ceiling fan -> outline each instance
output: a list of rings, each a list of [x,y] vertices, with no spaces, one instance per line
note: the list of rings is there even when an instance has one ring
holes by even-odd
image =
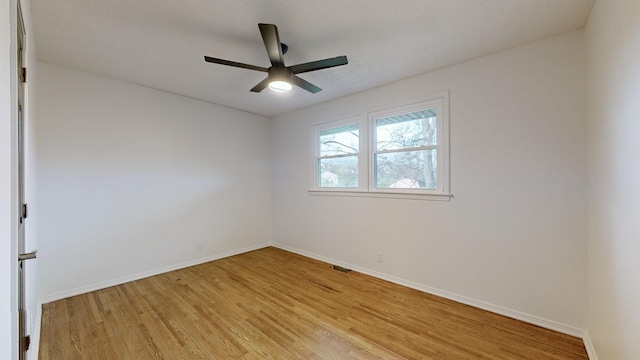
[[[297,74],[344,65],[348,64],[347,56],[341,56],[289,66],[285,66],[283,55],[287,52],[288,46],[280,42],[277,27],[272,24],[266,24],[260,23],[258,25],[272,66],[268,68],[221,59],[207,56],[203,56],[206,62],[214,63],[265,72],[269,75],[266,78],[251,89],[252,92],[260,92],[268,86],[272,90],[279,92],[286,92],[291,90],[293,84],[302,88],[312,93],[316,93],[322,90],[322,89],[297,76]]]

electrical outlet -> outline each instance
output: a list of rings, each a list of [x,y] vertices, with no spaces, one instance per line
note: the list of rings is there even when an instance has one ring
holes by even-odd
[[[377,255],[377,261],[381,263],[383,262],[383,254],[382,252],[378,252]]]
[[[197,243],[196,246],[196,250],[198,251],[202,251],[203,247],[202,248],[202,243]]]

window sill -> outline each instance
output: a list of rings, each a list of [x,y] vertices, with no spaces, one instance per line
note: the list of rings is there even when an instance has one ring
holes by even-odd
[[[331,196],[354,197],[384,198],[386,198],[416,200],[439,201],[445,201],[447,202],[454,197],[452,194],[424,194],[408,193],[382,192],[378,191],[374,192],[358,190],[318,190],[314,189],[309,191],[309,194],[313,196]]]

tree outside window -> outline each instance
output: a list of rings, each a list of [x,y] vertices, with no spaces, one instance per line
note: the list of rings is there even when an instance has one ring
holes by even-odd
[[[359,176],[358,171],[359,135],[358,124],[349,124],[332,128],[321,130],[319,136],[319,150],[320,156],[318,160],[318,187],[358,187]]]
[[[375,119],[375,128],[376,150],[374,156],[375,188],[398,188],[437,189],[437,175],[438,141],[436,108]]]

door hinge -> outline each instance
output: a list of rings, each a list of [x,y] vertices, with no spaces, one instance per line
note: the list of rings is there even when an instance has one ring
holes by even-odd
[[[27,69],[24,67],[22,67],[21,74],[21,81],[24,83],[26,83],[27,79]]]
[[[23,347],[24,351],[25,351],[29,350],[31,342],[31,340],[30,335],[28,335],[23,338]]]
[[[28,206],[25,202],[23,205],[22,203],[22,209],[21,220],[23,220],[27,218],[28,214]]]

